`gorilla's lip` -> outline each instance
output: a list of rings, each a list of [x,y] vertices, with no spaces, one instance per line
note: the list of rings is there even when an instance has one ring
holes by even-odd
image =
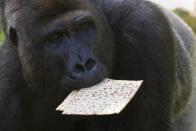
[[[68,85],[72,86],[70,87],[69,88],[73,90],[78,90],[78,89],[90,87],[95,85],[99,83],[105,78],[107,77],[107,72],[103,66],[102,68],[101,68],[94,73],[89,75],[84,75],[84,76],[80,78],[76,78],[71,75],[68,72],[67,77],[66,75],[63,79],[62,89],[63,88],[67,87],[67,85]]]
[[[61,82],[61,85],[59,90],[59,94],[60,98],[64,99],[66,96],[74,90],[79,90],[79,89],[91,87],[101,82],[105,77],[102,77],[94,79],[93,78],[88,80],[89,81],[85,81],[85,79],[81,80],[82,79],[78,80],[79,79],[73,79],[68,76],[64,76],[64,77]]]
[[[78,80],[69,78],[71,83],[73,84],[71,85],[75,87],[73,88],[77,90],[83,88],[87,88],[95,85],[101,82],[105,77],[103,77],[94,79],[93,78],[88,80],[87,82],[85,79],[80,79]]]

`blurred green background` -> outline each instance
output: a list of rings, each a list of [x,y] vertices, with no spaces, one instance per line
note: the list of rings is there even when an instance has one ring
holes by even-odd
[[[4,35],[3,35],[1,27],[0,28],[0,44],[1,44],[4,38]]]
[[[193,30],[196,35],[196,16],[192,15],[190,15],[192,14],[187,11],[183,9],[178,8],[174,10],[174,14],[175,13],[183,19]]]
[[[173,12],[177,14],[179,16],[192,28],[196,35],[196,16],[192,15],[187,11],[183,9],[179,8],[178,8],[173,11]],[[0,28],[0,42],[1,44],[4,38],[1,27]]]

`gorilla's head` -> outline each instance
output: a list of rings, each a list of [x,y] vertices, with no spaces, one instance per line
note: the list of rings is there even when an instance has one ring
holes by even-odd
[[[94,85],[99,82],[105,77],[109,77],[111,73],[114,55],[114,44],[109,26],[103,14],[99,9],[99,7],[95,7],[94,3],[89,0],[50,0],[7,0],[6,4],[2,13],[3,20],[6,37],[10,42],[9,43],[14,49],[20,61],[23,74],[27,83],[36,91],[41,91],[41,93],[57,97],[64,97],[66,91],[69,91]]]

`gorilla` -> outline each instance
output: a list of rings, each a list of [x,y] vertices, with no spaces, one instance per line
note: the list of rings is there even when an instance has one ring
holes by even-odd
[[[148,1],[140,0],[0,0],[1,18],[2,27],[5,35],[5,39],[0,49],[0,130],[3,131],[109,131],[195,131],[194,126],[196,111],[194,78],[195,58],[195,47],[196,39],[192,31],[184,22],[171,12]],[[144,80],[144,83],[134,98],[120,114],[105,116],[78,116],[68,115],[62,116],[60,112],[54,110],[70,92],[74,90],[92,86],[106,78],[125,80]]]

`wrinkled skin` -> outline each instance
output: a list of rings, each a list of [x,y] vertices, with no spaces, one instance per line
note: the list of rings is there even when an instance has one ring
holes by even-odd
[[[5,131],[115,131],[194,131],[194,114],[195,106],[193,103],[195,87],[192,86],[194,71],[192,70],[195,45],[195,38],[189,27],[173,14],[151,3],[140,0],[61,0],[1,0],[1,8],[2,24],[4,28],[5,40],[0,50],[0,130]],[[63,116],[58,112],[54,110],[61,102],[72,90],[89,87],[98,83],[106,77],[114,79],[133,80],[144,80],[144,83],[132,101],[120,114],[107,116]]]

